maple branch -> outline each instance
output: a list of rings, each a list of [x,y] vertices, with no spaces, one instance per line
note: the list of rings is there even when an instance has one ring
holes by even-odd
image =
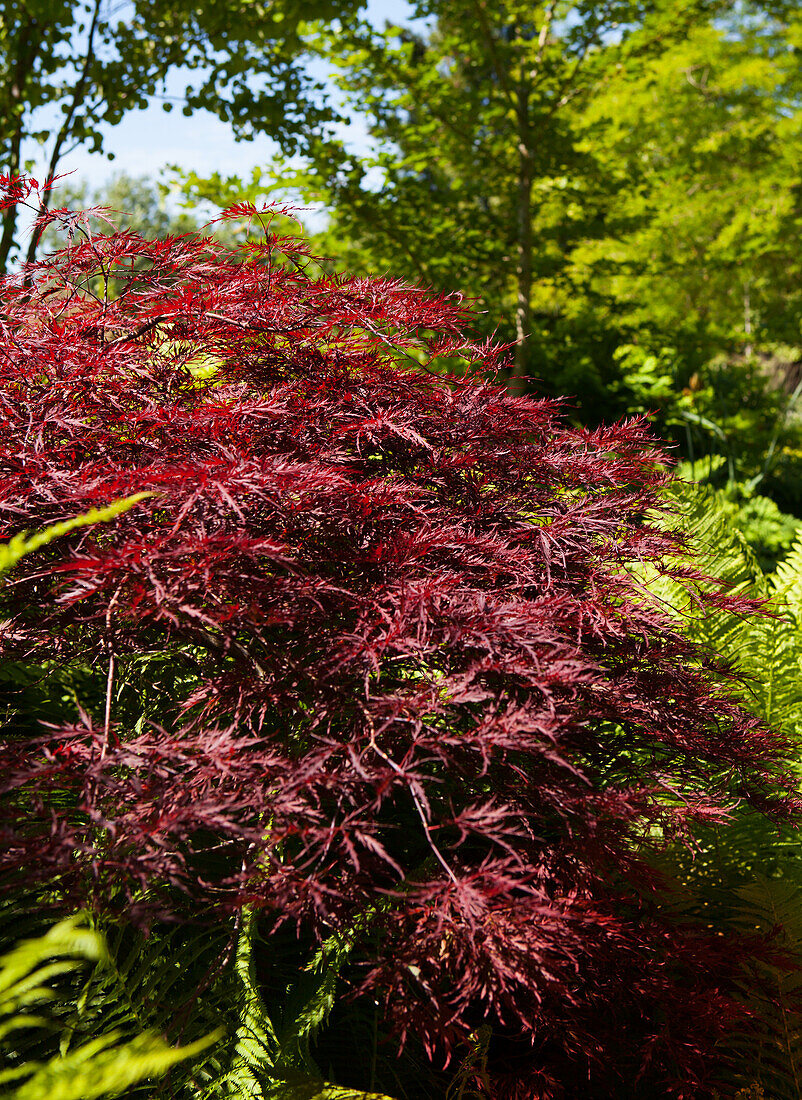
[[[422,802],[413,785],[407,778],[402,768],[379,747],[375,739],[375,732],[371,717],[367,715],[371,732],[369,743],[374,750],[403,781],[410,794],[422,825],[427,842],[433,854],[455,886],[459,887],[459,882],[454,873],[433,840],[431,834],[431,828]]]

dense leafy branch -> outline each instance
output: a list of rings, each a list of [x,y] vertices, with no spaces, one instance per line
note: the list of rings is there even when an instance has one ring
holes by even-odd
[[[753,604],[705,588],[703,577],[671,559],[682,539],[644,518],[662,507],[666,460],[640,421],[592,430],[569,428],[553,402],[512,397],[479,377],[497,370],[502,352],[465,335],[469,315],[460,297],[427,293],[397,280],[315,275],[304,242],[269,232],[233,252],[209,237],[146,240],[134,233],[90,234],[2,284],[3,341],[0,374],[0,516],[4,535],[57,522],[135,493],[152,493],[109,525],[77,527],[69,545],[55,540],[23,558],[2,592],[0,655],[21,671],[9,692],[0,770],[4,809],[0,860],[11,885],[25,879],[120,919],[253,912],[271,941],[292,927],[311,944],[348,937],[350,997],[380,1010],[397,1039],[423,1042],[431,1059],[458,1048],[486,1022],[493,1031],[485,1068],[498,1097],[608,1096],[611,1080],[643,1079],[690,1097],[715,1073],[714,1039],[739,1016],[738,983],[764,948],[744,939],[738,953],[701,923],[673,923],[650,859],[663,846],[742,807],[794,822],[799,798],[785,763],[791,744],[740,707],[726,674],[644,590],[633,564],[648,562],[710,606],[748,611]],[[30,181],[6,180],[9,203],[36,192]],[[244,202],[228,217],[266,217]],[[117,297],[91,291],[100,272]]]

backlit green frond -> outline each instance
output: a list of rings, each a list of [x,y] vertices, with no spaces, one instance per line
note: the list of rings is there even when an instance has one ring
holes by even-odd
[[[310,1041],[325,1022],[334,1004],[338,973],[351,948],[350,938],[344,935],[333,937],[313,957],[309,965],[300,967],[280,1003],[272,1007],[271,1017],[257,982],[254,953],[257,931],[254,914],[246,909],[242,914],[236,945],[235,970],[238,983],[239,1016],[232,1045],[233,1055],[228,1070],[200,1095],[205,1099],[262,1100],[393,1100],[383,1094],[354,1090],[325,1082],[310,1053]]]
[[[8,543],[0,544],[0,575],[10,569],[25,556],[58,538],[76,529],[102,522],[108,522],[129,510],[142,500],[154,495],[154,492],[140,492],[113,502],[109,505],[101,508],[93,508],[82,514],[30,534],[22,532],[14,536]]]
[[[101,1033],[75,1046],[72,1042],[76,1032],[75,1013],[68,1008],[81,1005],[81,988],[86,992],[94,973],[102,972],[112,962],[105,939],[82,914],[59,922],[40,937],[23,941],[0,958],[0,1037],[5,1055],[0,1077],[0,1089],[7,1100],[96,1100],[119,1095],[138,1083],[162,1076],[173,1067],[195,1057],[220,1038],[220,1033],[210,1035],[176,1049],[150,1029],[128,1039],[120,1029],[102,1028]],[[89,968],[89,979],[83,978]]]
[[[676,515],[675,525],[688,532],[695,568],[719,584],[724,595],[741,595],[767,601],[767,615],[740,615],[698,604],[680,583],[663,577],[649,579],[649,587],[689,637],[703,645],[710,654],[734,668],[741,680],[732,687],[748,708],[784,733],[802,738],[802,537],[798,541],[770,579],[764,575],[748,545],[717,504],[715,494],[708,490],[676,482],[670,492]]]

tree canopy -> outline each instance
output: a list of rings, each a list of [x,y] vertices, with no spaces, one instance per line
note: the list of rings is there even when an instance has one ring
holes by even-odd
[[[79,144],[102,150],[104,125],[114,125],[129,111],[146,106],[152,96],[164,93],[167,75],[179,70],[186,75],[183,111],[210,110],[229,123],[239,137],[246,139],[261,131],[278,138],[285,150],[333,115],[316,94],[320,87],[298,60],[304,51],[302,32],[307,21],[348,19],[360,7],[360,0],[285,0],[271,4],[234,0],[208,5],[158,0],[130,0],[120,7],[98,0],[8,0],[0,24],[0,164],[9,176],[21,172],[26,139],[40,140],[46,145],[50,176],[55,176],[65,152]],[[5,210],[0,238],[0,273],[18,247],[16,209]],[[37,242],[31,241],[27,258],[33,258]],[[164,110],[172,110],[173,102],[166,97]]]

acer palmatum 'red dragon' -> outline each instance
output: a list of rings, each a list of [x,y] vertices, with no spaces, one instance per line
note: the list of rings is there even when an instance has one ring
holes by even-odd
[[[605,1096],[615,1075],[642,1072],[669,1094],[699,1095],[714,1039],[735,1010],[727,995],[736,963],[727,943],[697,927],[661,919],[649,847],[725,816],[736,803],[786,817],[795,813],[777,737],[729,700],[725,682],[628,571],[630,564],[667,562],[680,542],[643,519],[660,505],[666,460],[640,421],[591,431],[567,426],[556,402],[511,397],[480,379],[497,368],[499,352],[464,338],[470,315],[458,297],[432,294],[391,280],[316,275],[301,241],[271,235],[234,253],[208,239],[145,240],[127,232],[95,236],[73,216],[71,246],[3,282],[0,318],[0,515],[5,538],[144,490],[154,493],[109,526],[86,527],[24,559],[2,592],[2,657],[40,670],[24,698],[40,701],[10,723],[0,761],[4,807],[1,860],[9,876],[37,874],[73,899],[146,917],[191,903],[197,912],[251,905],[266,922],[295,922],[317,938],[348,928],[362,943],[349,994],[379,998],[398,1036],[414,1033],[438,1057],[488,1019],[494,1028],[489,1060],[499,1098],[570,1095]],[[47,683],[75,701],[69,723],[48,705]],[[24,182],[5,181],[7,202],[23,199]],[[450,359],[470,368],[462,377],[441,372]]]

